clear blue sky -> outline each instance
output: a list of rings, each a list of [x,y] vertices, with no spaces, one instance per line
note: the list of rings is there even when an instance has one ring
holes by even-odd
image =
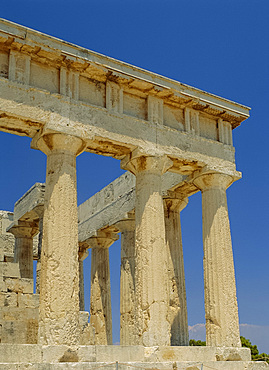
[[[269,128],[268,110],[269,100],[269,0],[195,0],[189,1],[173,0],[89,0],[85,1],[35,0],[10,0],[1,3],[1,17],[129,63],[252,107],[250,118],[234,131],[234,144],[236,148],[237,169],[243,172],[243,179],[235,183],[228,191],[228,197],[234,252],[240,319],[240,323],[269,327],[269,270],[268,266],[269,254],[269,196],[268,191],[269,173],[268,166],[269,148],[268,144]],[[30,139],[0,133],[1,170],[0,193],[0,209],[13,210],[14,202],[36,182],[45,182],[45,154],[30,149]],[[199,194],[191,198],[188,206],[182,213],[182,222],[189,320],[190,325],[204,322],[202,251],[201,199]],[[86,153],[78,157],[78,203],[81,203],[121,174],[119,161]],[[117,242],[111,249],[112,298],[114,321],[114,342],[119,341],[119,282],[120,246]],[[258,344],[260,350],[269,352],[269,333],[265,334]],[[87,261],[85,274],[89,277],[89,261]],[[86,279],[86,295],[90,287]]]

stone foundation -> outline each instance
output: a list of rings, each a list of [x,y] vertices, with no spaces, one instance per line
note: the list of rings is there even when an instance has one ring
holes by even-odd
[[[71,368],[82,369],[105,367],[112,369],[130,369],[134,368],[149,369],[158,369],[162,370],[166,369],[177,370],[183,369],[196,370],[200,370],[202,365],[206,369],[244,370],[267,369],[269,367],[266,363],[260,362],[255,363],[250,361],[250,352],[248,348],[198,347],[169,347],[117,346],[68,346],[62,345],[54,346],[6,344],[0,344],[0,369],[67,369]]]

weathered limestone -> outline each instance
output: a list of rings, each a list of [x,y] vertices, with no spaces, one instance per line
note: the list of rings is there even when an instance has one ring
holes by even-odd
[[[233,257],[226,193],[226,188],[232,184],[233,180],[230,176],[218,173],[206,173],[197,176],[194,181],[195,185],[202,191],[203,229],[204,253],[204,281],[206,328],[206,341],[208,346],[216,346],[239,347],[241,346],[239,330],[238,309],[237,304]]]
[[[40,183],[36,183],[14,204],[14,223],[20,223],[24,222],[38,225],[39,233],[33,240],[33,256],[34,260],[37,260],[36,271],[36,292],[38,295],[40,291],[40,287],[41,253],[43,230],[43,224],[44,202],[45,184]]]
[[[6,229],[11,227],[15,228],[13,220],[13,214],[9,212],[0,211],[0,304],[0,343],[27,343],[29,344],[37,342],[38,321],[38,295],[33,295],[33,279],[28,277],[21,277],[21,274],[32,275],[32,271],[33,259],[27,258],[19,258],[21,264],[14,262],[14,236],[10,233],[6,233]],[[22,241],[21,245],[16,247],[29,247],[26,251],[26,257],[33,256],[32,241]],[[28,224],[25,230],[21,229],[27,225],[17,225],[16,235],[23,236],[31,234],[32,229],[28,230]],[[19,252],[16,256],[19,257]]]
[[[135,214],[136,230],[135,253],[135,284],[136,322],[138,330],[138,341],[145,346],[164,345],[170,345],[170,333],[167,315],[169,297],[168,292],[167,267],[167,255],[165,245],[165,235],[164,212],[163,202],[161,190],[161,175],[172,165],[172,161],[165,157],[148,157],[141,155],[141,153],[134,152],[129,156],[122,160],[122,167],[129,170],[136,175],[136,199]]]
[[[220,172],[224,168],[235,175],[234,150],[231,141],[231,130],[236,127],[249,116],[249,108],[214,95],[99,54],[40,33],[4,20],[0,20],[0,104],[1,108],[0,127],[2,131],[33,137],[32,146],[38,149],[37,140],[44,127],[49,132],[64,133],[82,138],[86,143],[86,151],[112,156],[121,159],[136,148],[148,155],[154,155],[156,147],[159,155],[168,155],[173,162],[172,171],[188,175],[194,170],[202,169],[205,165]]]
[[[181,230],[180,213],[188,203],[188,199],[176,192],[171,192],[164,200],[165,212],[165,225],[166,239],[168,258],[168,270],[169,292],[169,318],[171,329],[171,346],[189,346],[189,339],[187,315],[187,308],[185,283],[184,266]]]
[[[249,108],[169,79],[64,42],[0,19],[0,130],[33,138],[32,147],[43,151],[48,155],[44,215],[34,211],[34,203],[30,212],[24,212],[27,196],[14,208],[14,221],[19,224],[32,222],[44,230],[42,238],[38,345],[28,348],[38,352],[38,363],[64,362],[120,360],[148,362],[159,362],[155,368],[176,368],[178,359],[187,359],[190,350],[192,360],[228,362],[215,367],[221,369],[246,369],[252,366],[241,354],[240,344],[231,242],[225,191],[227,186],[242,175],[236,170],[231,131],[249,116]],[[207,345],[233,346],[233,349],[210,347],[203,349],[183,349],[177,345],[187,344],[187,321],[182,248],[179,213],[180,203],[166,193],[169,188],[187,198],[200,189],[203,195],[205,290]],[[88,324],[88,313],[78,311],[84,309],[83,288],[83,251],[78,251],[75,156],[84,150],[121,159],[123,167],[136,174],[136,188],[134,192],[134,178],[127,175],[123,178],[129,183],[125,192],[112,193],[117,187],[107,187],[80,209],[80,229],[79,242],[92,244],[91,324]],[[1,294],[1,323],[6,342],[14,339],[12,331],[24,333],[19,340],[25,343],[37,343],[37,307],[30,307],[37,300],[32,293],[32,279],[20,278],[18,263],[13,262],[13,245],[10,255],[0,250]],[[112,344],[111,302],[108,247],[116,238],[115,234],[121,229],[123,242],[122,253],[121,342],[149,346],[127,347],[98,346],[81,348],[80,344]],[[135,207],[135,232],[120,224]],[[168,187],[162,175],[167,169],[181,178]],[[25,322],[26,311],[35,320],[30,337]],[[228,363],[234,360],[238,362],[234,367]],[[120,177],[118,191],[124,182]],[[164,215],[163,194],[166,198]],[[22,274],[32,275],[30,269]],[[24,347],[16,347],[18,351],[24,351]],[[186,364],[193,369],[197,364]],[[12,360],[20,358],[15,353]],[[62,365],[68,369],[74,365]],[[204,355],[196,357],[198,351]],[[33,362],[33,368],[40,366]],[[111,214],[113,208],[117,216]]]
[[[12,224],[13,220],[13,212],[3,211],[1,209],[0,214],[0,262],[13,262],[14,258],[14,240],[15,240],[14,236],[6,231],[8,227]]]
[[[65,345],[54,346],[30,345],[27,346],[6,344],[0,347],[0,358],[7,364],[11,364],[13,359],[22,368],[22,364],[30,363],[33,368],[46,369],[45,365],[41,366],[33,366],[38,364],[51,363],[50,368],[68,368],[89,369],[114,363],[110,368],[115,369],[115,362],[119,361],[119,368],[127,369],[136,365],[143,368],[156,369],[173,369],[176,367],[179,369],[200,370],[202,363],[207,363],[207,365],[214,369],[242,370],[259,369],[268,369],[269,366],[259,367],[255,367],[255,362],[251,368],[250,357],[250,350],[247,348],[215,347],[173,347],[169,346],[155,347],[131,346],[83,346],[81,345],[71,348]],[[259,362],[260,365],[265,363]]]
[[[19,263],[20,274],[22,278],[26,278],[33,279],[33,237],[39,232],[38,225],[34,223],[24,222],[25,221],[21,221],[12,224],[8,231],[14,235],[15,237],[14,261]]]
[[[118,238],[118,234],[108,231],[100,231],[98,235],[87,240],[87,243],[91,249],[91,284],[90,323],[95,329],[95,343],[98,344],[107,345],[112,344],[112,323],[111,300],[110,275],[109,258],[109,248]]]
[[[121,231],[121,262],[120,285],[120,345],[133,345],[137,344],[138,340],[136,322],[136,315],[135,308],[136,310],[135,293],[135,218],[127,218],[117,223],[116,226]]]
[[[84,273],[83,262],[88,255],[88,250],[81,245],[79,245],[79,251],[78,255],[79,265],[79,303],[80,311],[84,311],[85,310],[84,291]]]
[[[126,172],[93,196],[87,200],[78,207],[79,225],[79,242],[83,242],[89,238],[95,235],[96,231],[108,226],[112,226],[129,216],[127,215],[134,210],[136,194],[135,189],[135,177],[131,172]],[[168,190],[174,190],[178,188],[184,187],[184,192],[186,192],[190,195],[196,193],[198,190],[187,177],[176,173],[166,172],[162,177],[162,194],[165,196]]]
[[[43,225],[43,235],[41,257],[40,301],[39,312],[39,343],[46,344],[79,344],[79,277],[78,254],[77,207],[76,174],[76,156],[84,149],[84,144],[81,139],[71,136],[59,134],[48,134],[39,138],[37,145],[47,154],[47,169]]]

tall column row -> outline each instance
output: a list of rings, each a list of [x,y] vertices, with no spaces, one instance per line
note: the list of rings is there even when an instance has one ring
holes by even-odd
[[[129,170],[136,176],[136,194],[135,219],[122,221],[118,226],[122,233],[121,294],[121,343],[149,346],[162,345],[188,345],[186,295],[180,221],[179,214],[186,204],[186,200],[172,194],[163,201],[161,181],[163,175],[173,164],[172,160],[165,156],[147,156],[135,151],[122,160],[122,168]],[[85,144],[80,138],[62,134],[47,134],[39,138],[37,143],[40,150],[47,154],[47,168],[41,257],[42,265],[40,276],[39,344],[64,344],[73,345],[79,343],[79,310],[84,306],[83,287],[78,285],[83,273],[82,265],[83,255],[78,248],[76,170],[76,156],[84,150]],[[226,189],[234,180],[226,175],[213,173],[197,175],[193,183],[202,191],[203,211],[204,264],[205,302],[207,345],[216,346],[240,346],[238,316],[231,239],[226,197]],[[97,344],[112,344],[112,329],[108,247],[116,240],[115,235],[105,235],[92,237],[87,241],[92,250],[91,291],[91,324],[95,327]],[[13,230],[16,236],[17,254],[30,249],[26,241],[31,239],[33,230],[29,231],[25,226]],[[31,275],[32,271],[24,273]]]

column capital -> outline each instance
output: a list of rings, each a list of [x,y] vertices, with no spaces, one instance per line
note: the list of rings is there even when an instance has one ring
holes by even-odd
[[[232,184],[234,180],[232,176],[222,173],[200,173],[195,177],[193,181],[194,185],[198,187],[201,191],[205,191],[209,189],[221,189],[225,190]]]
[[[76,156],[80,154],[85,150],[86,144],[81,138],[71,135],[60,133],[46,133],[41,136],[35,138],[35,143],[34,143],[36,147],[47,155],[53,151],[68,152],[75,154]]]
[[[98,231],[95,236],[93,236],[83,242],[84,243],[88,245],[88,248],[109,248],[115,241],[119,239],[119,237],[117,233],[116,232],[106,231]]]
[[[89,255],[88,246],[86,243],[79,243],[79,247],[78,256],[79,261],[84,261],[88,256]]]
[[[163,174],[170,168],[173,166],[173,161],[169,157],[165,155],[161,156],[157,155],[155,156],[146,154],[137,149],[136,149],[121,160],[121,168],[129,171],[135,175],[140,172],[147,171],[151,173]]]
[[[168,191],[166,196],[164,196],[164,201],[165,211],[169,213],[170,212],[180,212],[187,206],[188,202],[188,197],[178,192],[172,191]]]
[[[38,234],[39,230],[38,223],[34,222],[21,221],[17,221],[12,223],[7,230],[7,231],[11,233],[17,238],[24,238],[31,239],[36,235]]]
[[[119,230],[121,232],[130,231],[134,231],[135,229],[135,218],[127,218],[117,222],[115,225]]]

